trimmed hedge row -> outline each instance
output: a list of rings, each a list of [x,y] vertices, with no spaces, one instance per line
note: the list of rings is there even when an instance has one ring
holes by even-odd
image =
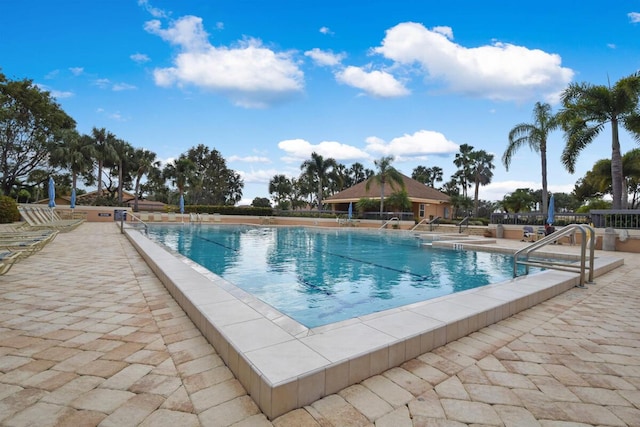
[[[218,213],[222,215],[237,215],[260,216],[269,216],[273,215],[273,209],[269,207],[243,207],[227,206],[205,205],[185,205],[185,213],[207,213],[209,214]],[[166,211],[171,212],[179,212],[179,207],[174,205],[175,206],[166,206]]]

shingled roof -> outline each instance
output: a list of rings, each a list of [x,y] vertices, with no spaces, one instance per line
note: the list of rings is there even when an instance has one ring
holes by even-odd
[[[437,190],[407,176],[401,174],[409,200],[413,202],[449,202],[449,196]],[[362,198],[380,199],[380,186],[376,181],[372,181],[368,190],[366,190],[366,180],[329,197],[324,200],[328,203],[336,203],[355,202]],[[385,184],[385,197],[399,190],[400,186],[394,182],[393,185],[389,182]]]

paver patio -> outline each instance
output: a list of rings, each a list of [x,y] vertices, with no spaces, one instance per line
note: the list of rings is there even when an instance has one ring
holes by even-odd
[[[113,223],[87,223],[69,233],[62,233],[40,252],[16,264],[9,273],[0,277],[0,424],[8,426],[91,425],[114,426],[140,425],[153,426],[336,426],[517,425],[621,425],[640,426],[640,255],[615,253],[625,258],[625,265],[597,279],[588,289],[575,289],[387,371],[269,422],[213,349]]]

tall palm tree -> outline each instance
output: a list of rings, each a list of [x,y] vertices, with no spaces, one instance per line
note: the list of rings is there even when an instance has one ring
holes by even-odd
[[[112,147],[115,157],[111,159],[117,167],[118,173],[118,202],[121,206],[123,202],[123,195],[125,172],[129,158],[133,156],[134,148],[126,141],[120,139],[116,139],[112,144]]]
[[[307,174],[314,177],[317,182],[317,195],[318,211],[322,210],[322,199],[324,188],[327,184],[327,180],[331,174],[331,173],[337,166],[336,161],[332,158],[325,159],[320,155],[315,152],[311,153],[311,159],[307,160],[301,165],[301,169]]]
[[[480,150],[478,151],[473,151],[470,156],[472,164],[471,168],[473,174],[475,187],[474,198],[474,216],[478,217],[479,193],[479,189],[480,185],[486,185],[490,183],[494,173],[492,171],[495,167],[493,163],[494,155],[488,153],[484,150]]]
[[[563,108],[557,116],[565,132],[566,145],[561,158],[563,163],[569,172],[573,174],[579,153],[602,132],[608,123],[611,128],[611,166],[613,209],[620,209],[625,208],[627,203],[622,164],[622,158],[620,150],[619,131],[620,125],[631,133],[640,142],[640,71],[621,79],[613,86],[595,85],[587,83],[572,83],[563,93],[561,97]]]
[[[179,192],[179,195],[184,196],[184,192],[187,184],[192,178],[196,172],[196,166],[194,162],[183,154],[179,158],[168,164],[166,166],[163,172],[164,176],[168,179],[171,179],[173,183],[177,188]]]
[[[537,102],[534,107],[533,114],[533,123],[521,123],[513,127],[509,133],[509,143],[502,157],[502,162],[508,172],[514,153],[527,144],[531,150],[540,154],[542,181],[542,213],[546,217],[548,209],[547,157],[547,142],[549,134],[554,130],[558,128],[559,123],[556,115],[551,113],[551,108],[550,104]]]
[[[459,148],[459,153],[456,153],[454,160],[454,164],[458,167],[458,177],[461,183],[463,196],[467,198],[467,190],[470,185],[470,183],[472,176],[470,168],[471,164],[470,157],[469,157],[474,147],[468,144],[462,144]]]
[[[93,160],[95,157],[95,152],[92,139],[87,135],[81,135],[75,130],[65,130],[60,141],[63,142],[55,148],[51,153],[50,160],[54,166],[60,166],[66,168],[71,172],[72,180],[72,189],[77,189],[77,177],[91,171],[94,165]]]
[[[390,164],[394,161],[394,156],[387,156],[373,162],[377,169],[377,172],[366,181],[365,188],[368,191],[372,182],[377,182],[380,186],[380,216],[381,220],[384,206],[384,199],[385,185],[388,181],[393,188],[393,183],[397,183],[403,190],[405,187],[403,177],[401,173]]]
[[[103,183],[102,179],[102,175],[105,162],[113,161],[115,159],[116,155],[113,145],[115,141],[115,135],[103,128],[98,129],[94,127],[92,130],[92,136],[94,145],[95,155],[98,167],[97,180],[97,192],[100,198],[102,195],[102,187]]]
[[[138,148],[134,151],[133,158],[134,166],[136,171],[135,174],[136,178],[134,190],[134,212],[139,212],[138,204],[140,188],[140,183],[143,176],[150,173],[152,169],[160,167],[160,161],[156,161],[156,154],[150,150]]]

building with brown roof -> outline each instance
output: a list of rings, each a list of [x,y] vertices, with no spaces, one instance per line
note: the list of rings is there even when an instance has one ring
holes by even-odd
[[[452,213],[451,204],[449,196],[437,190],[407,176],[401,174],[409,200],[412,204],[412,210],[416,223],[425,219],[431,220],[437,217],[446,218],[452,218]],[[333,211],[340,211],[344,212],[348,210],[349,203],[357,203],[361,198],[366,198],[379,201],[381,189],[379,184],[375,181],[371,182],[368,191],[364,181],[327,198],[323,201],[331,206]],[[385,198],[394,193],[400,190],[399,184],[394,183],[385,183]]]

